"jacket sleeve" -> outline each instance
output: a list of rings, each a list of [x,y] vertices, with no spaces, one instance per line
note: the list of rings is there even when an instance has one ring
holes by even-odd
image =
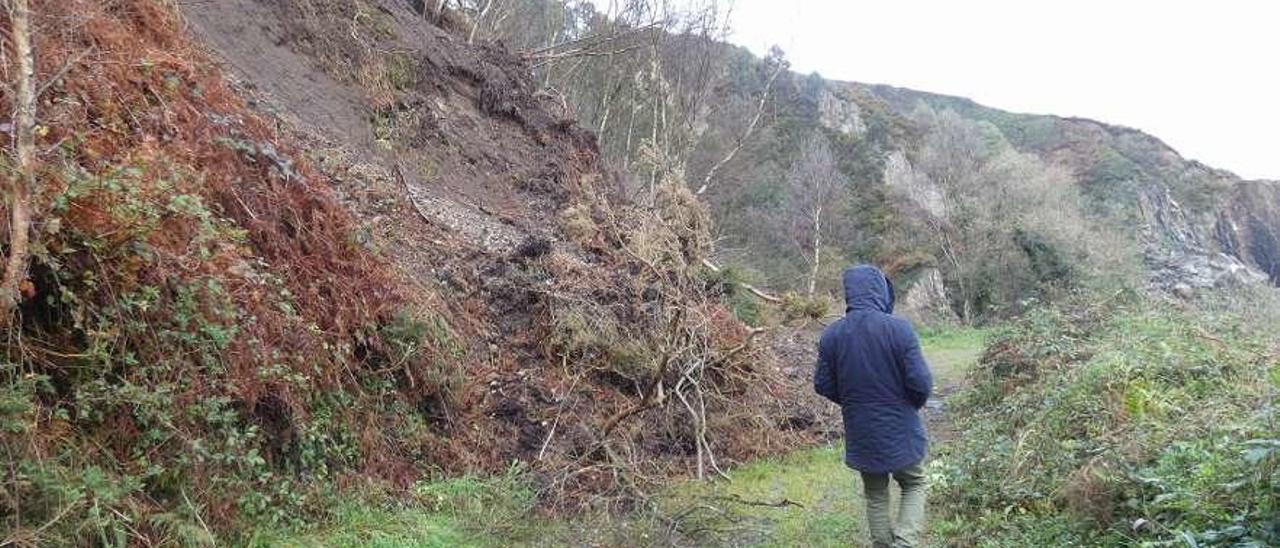
[[[814,388],[815,392],[840,406],[839,390],[834,367],[831,358],[830,343],[828,337],[824,336],[819,344],[817,362],[814,377]]]
[[[899,330],[900,338],[898,362],[904,373],[905,386],[910,403],[918,409],[924,407],[931,394],[932,386],[932,376],[928,365],[923,356],[922,350],[917,336],[909,323],[903,321]]]

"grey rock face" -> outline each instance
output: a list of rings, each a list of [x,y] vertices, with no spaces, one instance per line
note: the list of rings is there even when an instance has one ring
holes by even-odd
[[[843,98],[828,90],[824,90],[819,100],[819,123],[826,128],[851,136],[860,137],[866,133],[867,127],[862,115],[861,107],[855,101]]]
[[[1223,253],[1185,253],[1158,257],[1148,257],[1153,266],[1152,283],[1156,288],[1171,292],[1181,297],[1187,298],[1199,290],[1231,287],[1265,283],[1268,279],[1267,275],[1245,264],[1237,258]]]
[[[897,308],[898,313],[919,323],[929,324],[952,323],[957,319],[951,308],[940,271],[936,268],[928,268],[916,282],[906,289],[899,297]]]
[[[946,213],[943,195],[941,189],[926,176],[913,168],[903,151],[894,151],[888,155],[885,161],[884,181],[890,187],[903,193],[914,203],[930,215],[940,219],[946,219]]]
[[[1145,236],[1148,244],[1184,251],[1203,250],[1203,241],[1191,219],[1178,202],[1173,199],[1167,186],[1161,185],[1152,185],[1143,191],[1139,198],[1139,209],[1145,221]]]
[[[1256,213],[1259,207],[1266,207],[1266,200],[1234,207],[1229,202],[1212,224],[1194,219],[1171,197],[1167,186],[1153,184],[1140,196],[1139,207],[1145,222],[1144,235],[1147,262],[1151,267],[1151,284],[1155,287],[1188,299],[1196,290],[1263,283],[1277,279],[1257,259],[1280,246],[1266,245],[1266,235],[1274,234],[1275,224],[1258,223]],[[1247,226],[1255,227],[1256,232],[1242,230],[1241,216]],[[1260,243],[1262,248],[1258,254],[1254,250]]]
[[[1231,196],[1218,214],[1213,230],[1213,240],[1223,252],[1239,258],[1267,275],[1273,285],[1280,286],[1280,183],[1264,181],[1242,182],[1233,187]]]

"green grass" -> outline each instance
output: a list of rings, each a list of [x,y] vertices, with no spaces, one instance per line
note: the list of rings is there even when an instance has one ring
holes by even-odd
[[[668,515],[681,516],[679,527],[691,540],[700,545],[717,544],[772,546],[848,546],[857,539],[865,538],[860,480],[843,463],[843,448],[838,445],[800,451],[781,457],[761,460],[730,472],[731,481],[689,482],[676,486],[661,504],[662,511]],[[799,504],[773,507],[756,504]]]
[[[944,331],[923,331],[920,337],[922,346],[935,378],[935,386],[945,386],[959,383],[981,356],[991,331],[983,329],[949,329]]]
[[[730,481],[686,482],[673,487],[660,506],[663,513],[673,515],[692,512],[678,525],[698,545],[802,546],[806,547],[863,546],[866,540],[862,487],[858,475],[844,465],[842,444],[797,451],[789,455],[757,461],[729,472]],[[950,330],[922,334],[921,343],[939,386],[958,383],[981,355],[988,333],[980,330]],[[737,501],[772,504],[789,501],[803,506],[768,507],[742,503]]]
[[[666,546],[676,542],[701,546],[826,547],[863,546],[866,538],[861,483],[856,473],[844,466],[842,444],[802,449],[787,455],[764,459],[728,471],[729,480],[679,482],[655,497],[652,506],[625,516],[589,515],[553,520],[535,513],[531,493],[521,470],[489,478],[465,477],[418,485],[414,501],[354,502],[340,506],[325,524],[298,531],[262,531],[248,543],[257,547],[294,547],[315,546],[392,548],[450,546]],[[940,385],[958,382],[979,356],[988,333],[980,331],[956,330],[923,334],[922,345]]]
[[[465,526],[452,517],[418,509],[391,510],[360,504],[352,504],[339,509],[335,514],[333,526],[307,533],[263,532],[251,539],[248,545],[260,547],[298,547],[326,546],[337,548],[388,548],[474,546],[497,545],[496,541],[466,531]]]
[[[470,475],[439,481],[418,483],[409,495],[369,495],[364,499],[340,503],[325,521],[299,529],[265,529],[254,533],[246,544],[255,547],[306,547],[315,546],[365,548],[451,547],[456,546],[481,547],[531,544],[530,540],[556,531],[558,524],[542,518],[534,512],[534,494],[526,469],[514,465],[504,474],[482,477]]]

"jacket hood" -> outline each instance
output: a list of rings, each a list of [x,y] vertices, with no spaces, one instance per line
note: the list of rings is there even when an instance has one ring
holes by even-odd
[[[895,299],[892,283],[887,278],[878,267],[868,265],[859,265],[847,269],[843,275],[847,312],[858,310],[873,310],[885,313],[892,313]]]

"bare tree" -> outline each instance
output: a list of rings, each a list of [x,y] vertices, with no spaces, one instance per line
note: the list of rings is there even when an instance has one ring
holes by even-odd
[[[918,184],[933,187],[921,214],[934,245],[960,318],[970,324],[993,306],[1010,306],[1037,294],[1056,281],[1046,278],[1059,274],[1038,271],[1033,254],[1048,250],[1064,263],[1076,260],[1097,261],[1097,268],[1119,268],[1124,260],[1116,250],[1124,246],[1111,235],[1090,230],[1081,213],[1077,186],[1067,172],[1047,165],[1034,155],[1017,152],[995,127],[966,119],[948,109],[940,112],[921,106],[912,117],[926,132],[916,159],[916,167],[925,179]],[[1026,249],[1027,241],[1039,242],[1039,250]],[[1105,242],[1104,246],[1087,246],[1082,242]]]
[[[632,190],[638,193],[647,188],[651,198],[658,182],[669,176],[687,178],[688,160],[706,132],[708,113],[722,105],[711,99],[729,73],[726,57],[733,50],[722,42],[727,28],[723,6],[714,0],[675,3],[664,0],[623,0],[595,5],[584,2],[547,2],[536,0],[462,0],[464,12],[498,21],[497,13],[513,9],[515,13],[500,24],[482,23],[475,32],[476,40],[491,34],[513,45],[532,61],[544,87],[565,97],[584,126],[597,128],[603,152],[645,182]],[[773,82],[786,68],[769,64],[774,69],[754,111],[755,121],[737,141],[746,141],[763,115]],[[695,181],[689,182],[706,187],[716,174],[717,167]],[[732,150],[718,166],[731,162],[737,152]]]
[[[913,119],[927,131],[917,158],[918,167],[932,185],[936,185],[940,199],[940,209],[925,216],[925,221],[944,266],[943,270],[954,291],[959,307],[958,313],[964,323],[972,324],[979,292],[975,280],[984,262],[992,260],[993,245],[986,214],[999,203],[992,203],[1001,181],[987,181],[982,172],[992,154],[986,137],[978,125],[949,110],[938,113],[923,105],[912,114]]]
[[[36,100],[34,53],[31,40],[31,14],[28,0],[8,0],[7,5],[12,25],[12,43],[17,65],[13,87],[17,91],[14,118],[14,153],[17,166],[17,172],[9,175],[6,196],[11,216],[9,230],[9,254],[0,288],[0,322],[8,322],[10,314],[20,301],[20,283],[25,280],[30,255],[29,244],[32,197],[34,193]]]
[[[806,287],[808,296],[815,293],[820,266],[824,234],[828,232],[830,223],[828,219],[836,205],[843,202],[848,192],[848,182],[837,166],[828,141],[820,132],[815,131],[802,144],[797,157],[793,163],[786,180],[788,196],[786,213],[789,217],[794,240],[802,255],[808,257],[809,271]]]
[[[486,17],[493,6],[493,0],[486,0],[484,4],[478,8],[472,18],[472,26],[467,39],[468,44],[474,43],[477,31],[484,22]]]
[[[700,196],[706,192],[713,182],[717,172],[734,159],[754,133],[765,111],[765,108],[775,83],[779,76],[789,68],[782,50],[776,47],[771,49],[769,57],[765,62],[773,66],[771,73],[757,104],[754,114],[746,128],[723,158],[712,165],[705,175],[700,186],[695,193]]]

